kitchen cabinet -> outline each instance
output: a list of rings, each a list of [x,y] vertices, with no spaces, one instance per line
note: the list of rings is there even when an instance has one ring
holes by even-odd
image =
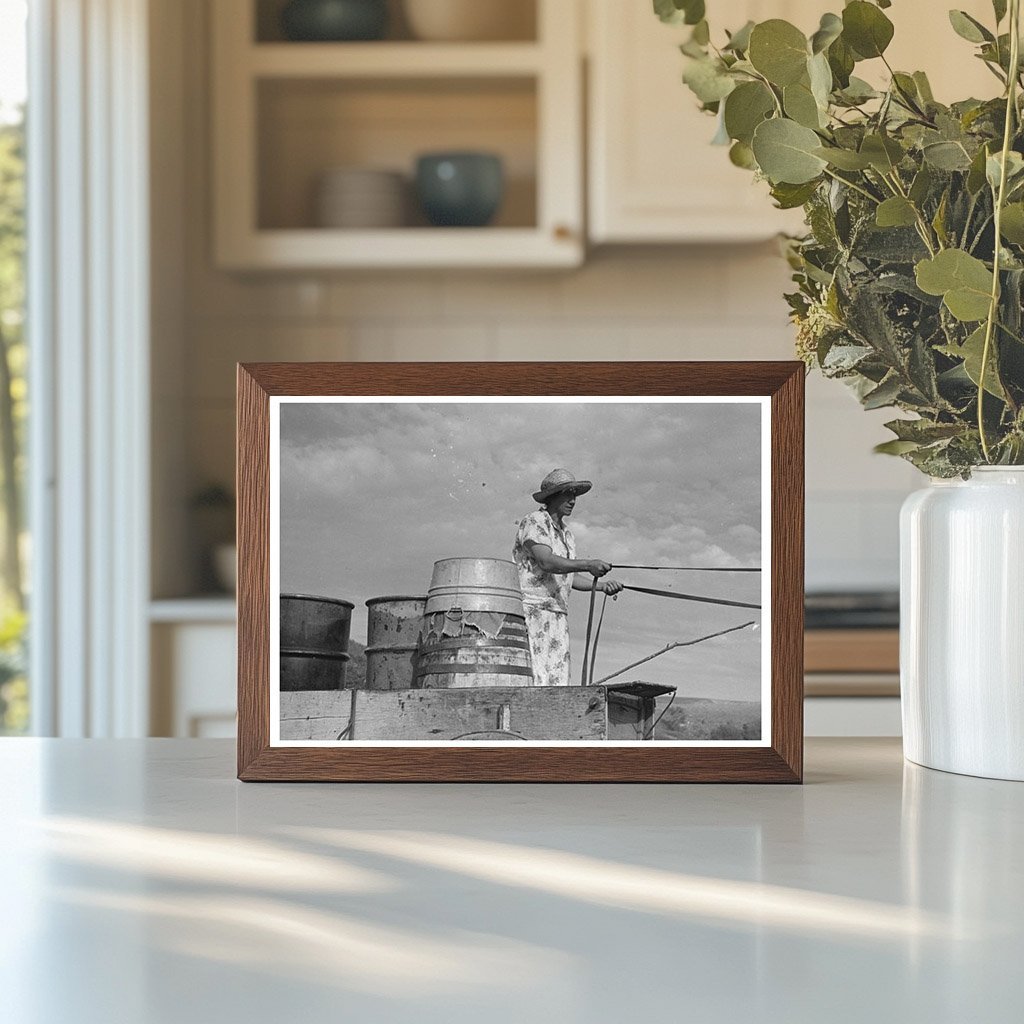
[[[648,1],[588,0],[588,218],[592,243],[753,241],[803,229],[801,211],[776,211],[764,183],[754,182],[750,173],[730,164],[726,148],[709,145],[717,127],[713,118],[701,113],[681,78],[684,63],[677,46],[688,37],[689,27],[664,25],[654,16]],[[954,34],[944,7],[938,7],[927,0],[901,0],[886,11],[897,31],[887,56],[894,67],[928,72],[937,98],[944,101],[997,94],[998,84],[973,56],[971,45]],[[708,16],[714,39],[752,19],[786,18],[809,34],[816,29],[822,12],[844,6],[815,0],[707,0]],[[986,23],[993,21],[990,0],[971,0],[958,5]],[[880,60],[858,64],[858,75],[879,84],[888,75]]]
[[[716,131],[716,121],[699,110],[691,92],[680,82],[684,61],[677,46],[689,36],[689,27],[664,25],[653,15],[650,3],[624,3],[620,0],[590,0],[588,63],[588,218],[590,239],[593,243],[750,241],[767,239],[782,231],[798,231],[803,221],[798,211],[774,210],[766,184],[754,182],[750,173],[730,164],[727,148],[709,144]],[[821,0],[747,0],[717,5],[711,0],[708,15],[714,35],[742,26],[747,20],[781,17],[816,26]]]
[[[293,42],[280,38],[277,0],[218,0],[211,8],[213,38],[212,111],[214,246],[217,265],[228,270],[369,267],[533,267],[578,265],[583,259],[582,70],[578,4],[564,0],[513,0],[535,8],[533,38],[485,42],[424,43],[402,35],[374,42]],[[466,228],[429,226],[410,197],[403,227],[355,228],[319,227],[313,197],[325,173],[340,168],[398,172],[410,180],[419,154],[467,150],[494,152],[503,160],[506,182],[505,197],[493,226]]]
[[[184,738],[234,738],[236,717],[236,611],[233,597],[216,597],[153,601],[150,608],[151,636],[151,735]]]

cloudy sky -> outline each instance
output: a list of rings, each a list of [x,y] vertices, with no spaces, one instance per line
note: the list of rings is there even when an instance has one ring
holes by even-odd
[[[452,556],[510,558],[518,520],[537,507],[531,496],[549,470],[561,466],[594,483],[593,490],[579,499],[571,523],[580,557],[650,565],[757,566],[761,564],[760,405],[735,403],[282,403],[280,410],[280,590],[344,598],[355,602],[352,637],[365,642],[366,598],[390,594],[426,594],[434,561]],[[685,640],[761,617],[757,611],[684,602],[627,592],[608,604],[598,653],[597,679],[676,640]],[[749,629],[690,648],[673,651],[621,677],[677,685],[680,695],[755,700],[760,696],[760,632]],[[636,585],[759,603],[760,575],[620,570],[615,577]],[[574,680],[580,670],[589,596],[574,591],[569,608]]]

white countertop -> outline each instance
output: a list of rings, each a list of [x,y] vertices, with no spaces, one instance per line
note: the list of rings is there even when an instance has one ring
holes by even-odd
[[[0,974],[5,1023],[142,1024],[226,1022],[530,1022],[852,1022],[1006,1022],[1018,1020],[1024,1000],[1024,785],[941,774],[902,763],[898,740],[809,740],[805,787],[673,786],[242,785],[234,781],[234,744],[224,741],[132,741],[0,740],[0,877],[3,883]]]

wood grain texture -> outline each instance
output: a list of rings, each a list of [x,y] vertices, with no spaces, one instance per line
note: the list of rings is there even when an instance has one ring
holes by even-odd
[[[348,730],[351,718],[353,691],[348,690],[313,691],[282,693],[280,712],[280,739],[293,741],[312,740],[324,741],[337,739]]]
[[[353,691],[350,739],[357,740],[453,740],[474,733],[483,733],[505,728],[529,740],[594,741],[609,739],[609,695],[606,687],[512,687],[492,686],[478,689],[444,689],[392,691]],[[623,727],[631,723],[628,739],[635,738],[643,704],[638,698],[612,695],[616,706],[610,730],[622,738],[628,737]]]
[[[238,775],[244,781],[689,782],[798,782],[802,780],[803,614],[803,436],[804,366],[794,362],[492,363],[364,363],[244,364],[238,371],[239,692]],[[638,742],[635,748],[569,747],[551,748],[512,743],[479,748],[353,747],[282,748],[269,746],[269,395],[346,395],[402,395],[643,395],[771,396],[772,613],[771,626],[773,727],[770,747],[656,747]]]
[[[270,724],[269,701],[269,400],[267,391],[240,365],[237,374],[237,403],[236,526],[238,542],[238,662],[238,730],[237,751],[239,777],[268,749]]]

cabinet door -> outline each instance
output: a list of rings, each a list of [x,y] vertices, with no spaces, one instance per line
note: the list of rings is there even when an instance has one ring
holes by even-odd
[[[714,120],[699,112],[694,98],[680,80],[684,62],[677,48],[689,31],[685,26],[663,26],[653,14],[651,0],[586,0],[590,30],[589,234],[593,242],[699,242],[766,238],[780,231],[800,232],[803,219],[798,211],[776,211],[767,196],[767,187],[730,163],[725,148],[709,145],[716,128]],[[981,98],[998,95],[999,84],[973,55],[973,46],[955,35],[949,23],[946,7],[929,0],[901,0],[886,11],[897,31],[887,56],[896,69],[927,71],[937,98],[947,103],[973,95]],[[810,35],[826,10],[841,12],[844,3],[825,0],[708,0],[708,14],[714,38],[720,38],[724,28],[736,29],[749,19],[786,18]],[[989,26],[993,22],[991,0],[963,0],[956,4]],[[857,73],[877,85],[887,81],[888,74],[880,61],[860,63]]]
[[[680,79],[685,62],[677,46],[687,38],[689,27],[663,25],[654,14],[649,0],[587,0],[590,6],[589,101],[589,232],[593,242],[704,242],[768,238],[781,231],[798,231],[803,223],[799,212],[775,210],[765,183],[755,183],[750,173],[730,164],[727,148],[709,144],[716,131],[715,120],[699,111],[695,99]],[[815,26],[828,0],[732,0],[716,3],[707,4],[714,38],[721,38],[724,28],[737,29],[749,19],[787,17],[806,31]]]

